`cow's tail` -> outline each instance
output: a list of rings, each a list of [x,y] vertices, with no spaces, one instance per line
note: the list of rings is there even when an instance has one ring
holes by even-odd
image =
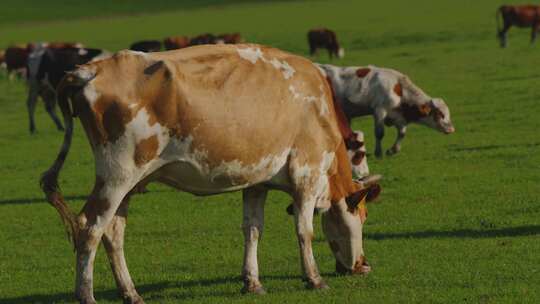
[[[69,100],[75,92],[81,88],[90,80],[95,76],[87,73],[78,73],[81,71],[75,71],[67,74],[60,83],[57,89],[57,94],[58,104],[61,110],[63,117],[65,126],[65,130],[63,143],[56,159],[51,167],[42,174],[40,182],[41,187],[45,194],[47,200],[59,213],[64,224],[69,237],[70,235],[74,245],[77,244],[78,227],[76,219],[76,214],[68,207],[60,190],[58,183],[58,179],[59,173],[62,168],[69,151],[72,139],[73,129],[73,112],[71,109]]]

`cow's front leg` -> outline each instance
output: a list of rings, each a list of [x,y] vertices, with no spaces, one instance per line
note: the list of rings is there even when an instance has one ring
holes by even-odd
[[[127,217],[129,200],[129,194],[121,204],[107,229],[105,231],[102,240],[107,253],[113,274],[120,294],[125,304],[144,304],[144,302],[135,289],[135,287],[128,270],[124,253],[124,235]]]
[[[96,179],[96,183],[94,189],[82,211],[77,218],[79,230],[76,236],[76,249],[77,253],[76,260],[76,280],[75,295],[81,304],[96,304],[93,292],[93,273],[95,254],[106,228],[111,224],[111,221],[128,190],[124,185],[114,183],[110,185],[105,184],[102,180]]]
[[[300,249],[301,263],[304,274],[304,277],[307,282],[307,288],[312,289],[327,289],[328,285],[323,280],[319,273],[316,262],[314,258],[312,247],[313,231],[313,218],[315,206],[315,199],[303,199],[294,202],[294,215],[298,240]]]
[[[382,140],[384,136],[384,121],[386,116],[386,112],[382,109],[378,109],[375,111],[374,120],[374,128],[376,140],[375,153],[376,158],[380,158],[383,156],[382,151]]]
[[[257,247],[259,238],[262,234],[264,221],[264,205],[267,194],[267,189],[260,187],[254,187],[243,190],[243,232],[245,241],[244,248],[244,258],[242,274],[244,282],[244,286],[240,292],[245,293],[264,294],[265,292],[259,280],[259,276],[257,256]]]
[[[401,143],[405,136],[407,127],[404,125],[397,125],[396,128],[397,132],[397,136],[395,141],[392,147],[386,151],[386,154],[390,156],[398,153],[401,149]]]

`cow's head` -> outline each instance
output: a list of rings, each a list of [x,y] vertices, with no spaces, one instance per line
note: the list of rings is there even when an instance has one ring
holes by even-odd
[[[451,121],[449,108],[443,100],[439,98],[435,98],[427,103],[419,106],[419,110],[421,114],[418,122],[421,123],[446,134],[450,134],[456,131]]]
[[[325,235],[336,260],[336,271],[341,274],[361,274],[369,272],[371,269],[367,263],[364,254],[363,248],[362,227],[368,212],[365,206],[366,200],[372,191],[377,188],[377,195],[381,188],[375,187],[367,187],[360,190],[332,205],[322,216],[322,227]]]

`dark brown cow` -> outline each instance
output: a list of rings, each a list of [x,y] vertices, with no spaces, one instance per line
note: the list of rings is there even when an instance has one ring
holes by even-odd
[[[168,50],[181,49],[189,46],[190,44],[190,39],[186,36],[172,36],[164,39],[163,44],[166,50]]]
[[[339,45],[335,32],[326,28],[320,28],[318,29],[313,29],[308,32],[308,41],[310,49],[310,55],[312,56],[316,54],[318,48],[327,49],[331,60],[333,56],[340,58],[344,57],[344,51]]]
[[[146,53],[151,52],[157,52],[161,50],[161,42],[157,40],[142,40],[144,41],[139,41],[134,43],[130,45],[130,50],[144,52]]]
[[[524,28],[531,27],[531,43],[534,43],[537,33],[540,28],[540,6],[536,5],[502,5],[496,12],[498,36],[502,48],[506,47],[507,43],[507,39],[506,34],[512,25],[513,26]],[[500,16],[502,16],[503,22],[503,26],[501,30],[500,26]]]
[[[216,44],[217,37],[214,35],[210,33],[205,33],[191,38],[190,43],[191,46],[196,45],[215,44]]]

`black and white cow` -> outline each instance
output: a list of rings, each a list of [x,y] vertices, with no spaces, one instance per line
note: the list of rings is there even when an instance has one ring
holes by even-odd
[[[39,46],[28,56],[28,60],[27,67],[28,73],[27,77],[29,90],[27,100],[27,105],[29,117],[30,132],[34,134],[35,130],[34,113],[38,97],[42,98],[45,104],[45,109],[59,130],[63,130],[62,123],[55,113],[56,99],[55,91],[58,84],[67,72],[75,69],[77,65],[80,65],[96,59],[107,57],[109,53],[99,49],[69,47],[67,48],[55,49]]]

